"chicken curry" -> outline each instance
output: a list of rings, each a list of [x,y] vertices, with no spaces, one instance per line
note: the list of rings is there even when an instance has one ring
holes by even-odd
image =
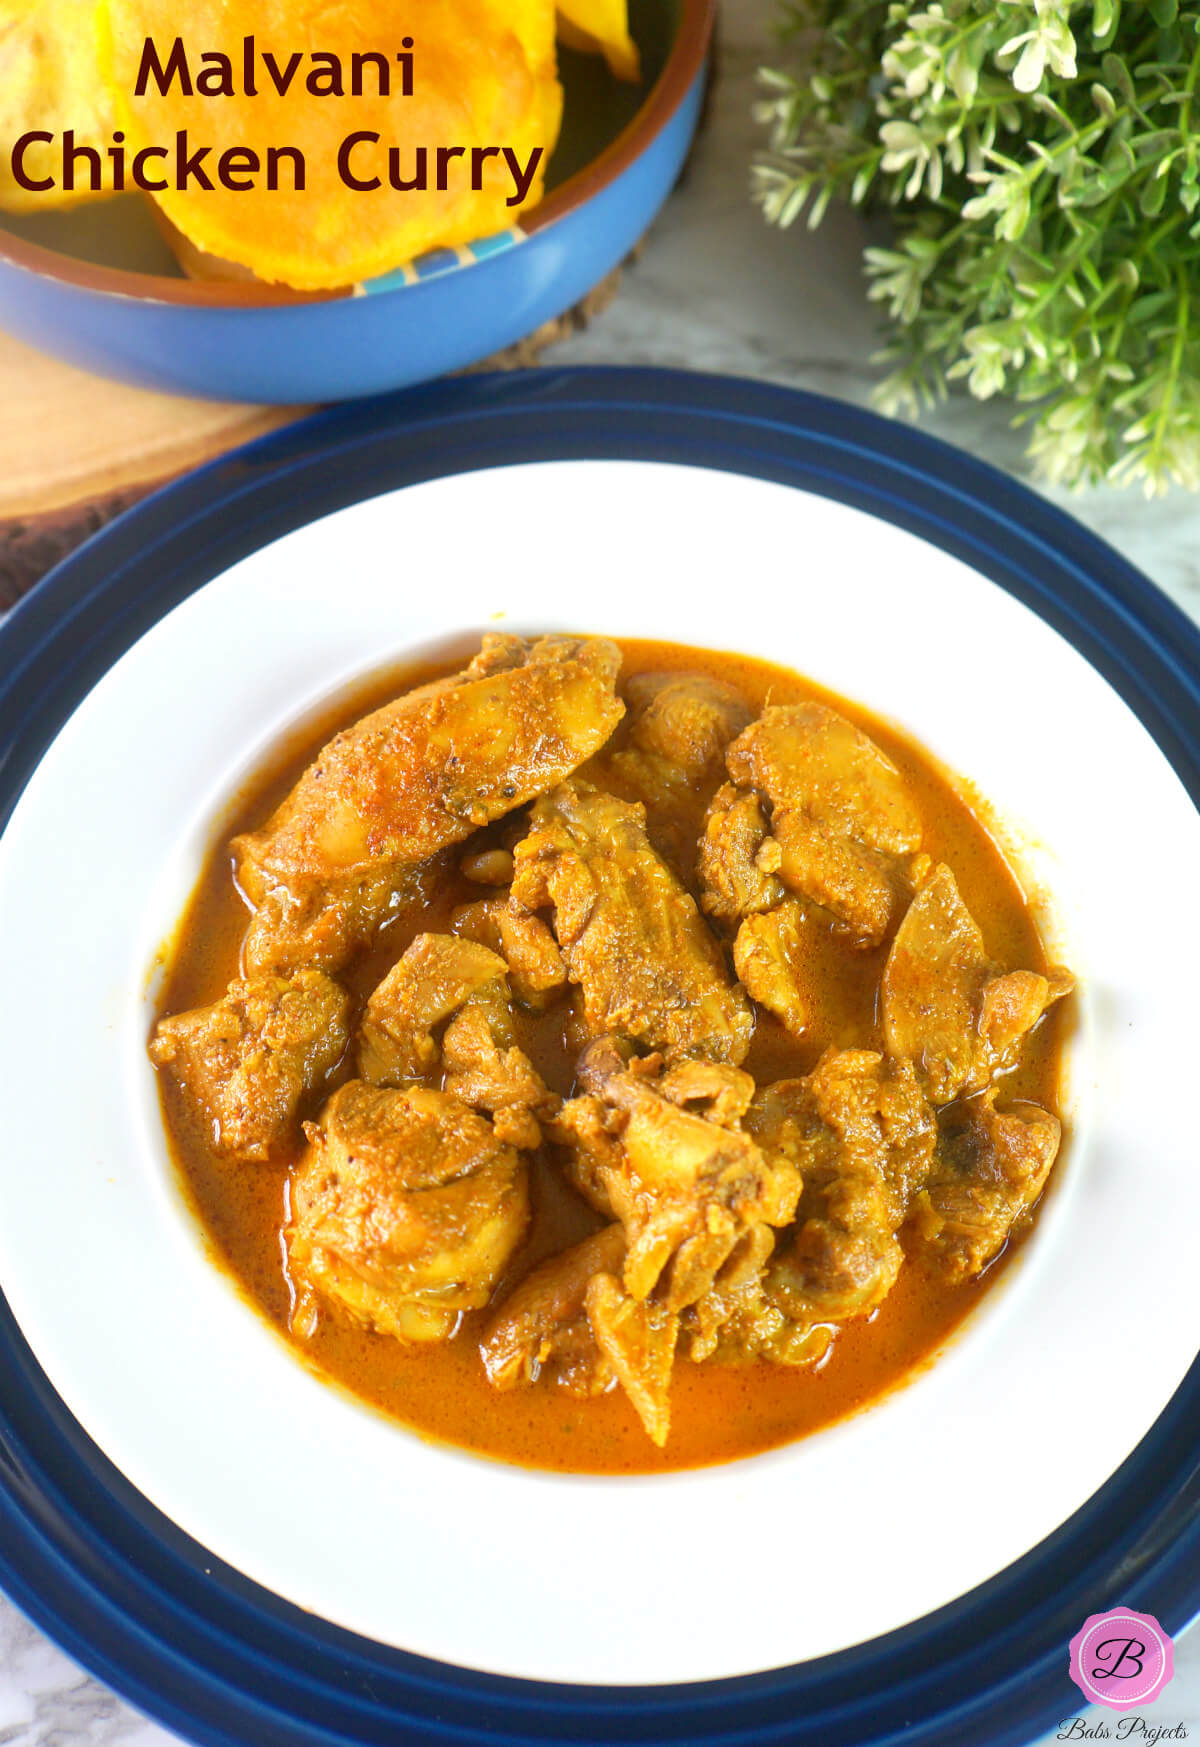
[[[393,676],[292,740],[239,798],[172,943],[151,1044],[172,1152],[217,1259],[313,1367],[422,1433],[511,1461],[563,1470],[630,1472],[712,1463],[782,1443],[863,1406],[935,1354],[1026,1231],[1059,1150],[1058,1077],[1065,971],[1048,964],[1029,905],[973,802],[911,741],[789,671],[746,657],[604,637],[488,635],[468,663]]]

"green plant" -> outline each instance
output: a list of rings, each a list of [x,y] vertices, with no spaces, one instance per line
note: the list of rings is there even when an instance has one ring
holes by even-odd
[[[755,168],[755,193],[771,221],[819,223],[832,197],[891,210],[891,246],[865,249],[870,296],[887,307],[889,374],[878,392],[885,411],[919,410],[959,378],[983,399],[1004,391],[1026,404],[1017,420],[1032,424],[1028,453],[1041,477],[1070,484],[1141,481],[1149,495],[1174,482],[1200,483],[1200,4],[1106,0],[935,0],[921,9],[883,0],[792,0],[782,29],[797,58],[792,69],[761,74],[769,94],[757,111],[770,130],[770,151]]]

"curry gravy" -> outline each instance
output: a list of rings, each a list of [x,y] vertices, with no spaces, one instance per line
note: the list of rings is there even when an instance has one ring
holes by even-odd
[[[820,1369],[796,1371],[762,1362],[735,1367],[677,1359],[671,1391],[671,1431],[665,1450],[651,1444],[622,1391],[583,1401],[552,1385],[493,1391],[476,1348],[486,1312],[469,1313],[449,1344],[413,1348],[357,1327],[326,1308],[311,1341],[294,1341],[287,1330],[292,1299],[281,1232],[287,1220],[288,1172],[301,1150],[268,1166],[220,1159],[167,1074],[158,1080],[166,1131],[183,1190],[208,1239],[211,1253],[251,1302],[316,1370],[422,1435],[518,1464],[567,1471],[618,1473],[653,1472],[721,1462],[788,1442],[860,1409],[929,1361],[1005,1268],[1015,1244],[976,1281],[949,1286],[910,1257],[894,1290],[874,1314],[841,1330]],[[617,639],[624,656],[622,680],[639,672],[700,671],[736,686],[752,707],[813,699],[830,704],[865,729],[900,767],[922,812],[927,852],[949,864],[992,956],[1006,965],[1043,971],[1047,961],[1030,908],[983,820],[921,749],[850,701],[831,695],[794,673],[760,660],[640,640]],[[398,668],[343,697],[336,707],[292,735],[233,801],[168,953],[157,1017],[215,1001],[237,974],[247,911],[234,882],[228,841],[236,832],[259,827],[332,734],[405,690],[460,668],[458,659]],[[818,1018],[801,1041],[760,1008],[747,1068],[761,1083],[810,1071],[826,1046],[882,1048],[876,996],[887,949],[853,950],[831,935],[812,956],[810,999]],[[433,859],[422,880],[422,897],[397,912],[372,949],[339,976],[361,1003],[417,932],[446,929],[453,907],[488,894],[459,873],[462,856],[499,833],[494,826]],[[561,1181],[546,1149],[530,1162],[534,1223],[496,1294],[497,1302],[539,1260],[583,1238],[604,1222]],[[1043,1019],[1024,1047],[1020,1066],[1004,1080],[1005,1093],[1057,1109],[1063,1020],[1057,1007]],[[566,1008],[517,1017],[519,1041],[553,1091],[569,1094],[575,1065],[561,1038]],[[651,834],[661,848],[696,838],[699,814],[651,815]],[[352,1071],[345,1062],[313,1101],[315,1106]]]

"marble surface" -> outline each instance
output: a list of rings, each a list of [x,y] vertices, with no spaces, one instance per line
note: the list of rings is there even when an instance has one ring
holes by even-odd
[[[876,344],[873,313],[865,298],[859,265],[863,231],[852,214],[832,214],[818,233],[770,231],[747,199],[748,164],[759,135],[750,115],[757,67],[768,56],[773,0],[724,0],[718,73],[708,123],[684,178],[607,313],[552,353],[552,362],[649,364],[746,375],[866,403],[875,377],[869,358]],[[77,1668],[0,1598],[0,1747],[168,1747],[176,1738],[146,1720]],[[1138,495],[1103,491],[1050,494],[1133,561],[1192,614],[1200,619],[1200,500],[1178,493],[1150,503]],[[1020,471],[1021,438],[1009,429],[1007,408],[958,398],[924,421],[924,428],[1000,465]],[[1148,1727],[1183,1723],[1189,1735],[1200,1735],[1200,1630],[1193,1630],[1177,1646],[1177,1679],[1144,1715]]]

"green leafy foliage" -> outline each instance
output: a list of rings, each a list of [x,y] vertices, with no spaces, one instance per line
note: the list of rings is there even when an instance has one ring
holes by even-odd
[[[979,398],[1005,393],[1022,402],[1032,462],[1043,478],[1071,484],[1140,481],[1150,495],[1172,482],[1200,486],[1200,5],[1170,0],[932,0],[923,8],[881,0],[791,0],[782,28],[794,65],[761,74],[766,93],[757,113],[769,130],[769,150],[755,169],[755,194],[772,222],[818,224],[833,198],[891,212],[891,245],[864,251],[871,295],[887,312],[889,373],[878,396],[885,410],[917,412],[961,378]]]

